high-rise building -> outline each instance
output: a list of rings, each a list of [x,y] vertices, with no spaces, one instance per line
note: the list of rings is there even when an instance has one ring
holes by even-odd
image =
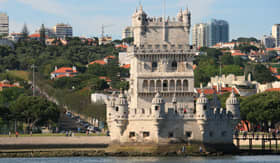
[[[122,35],[122,39],[130,38],[133,37],[133,31],[132,27],[126,27],[123,31]]]
[[[275,38],[273,36],[269,35],[270,36],[264,35],[261,40],[262,45],[266,48],[274,48],[275,46]]]
[[[276,47],[280,47],[280,24],[275,24],[274,26],[273,24],[272,31],[272,35],[275,39],[275,43]]]
[[[212,46],[220,42],[226,43],[224,42],[229,42],[229,26],[228,22],[224,20],[220,20],[212,19],[208,24],[208,46]]]
[[[68,37],[72,37],[73,35],[72,25],[71,27],[70,25],[61,23],[62,24],[57,24],[53,29],[55,33],[57,38],[61,38],[63,39]]]
[[[0,36],[3,35],[9,35],[9,18],[7,14],[5,13],[0,13]]]
[[[199,23],[201,24],[195,24],[192,30],[192,45],[195,45],[197,47],[203,47],[207,46],[208,35],[207,30],[208,32],[208,25],[203,23]]]

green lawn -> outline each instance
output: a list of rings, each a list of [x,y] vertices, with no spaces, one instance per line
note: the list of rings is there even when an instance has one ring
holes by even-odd
[[[29,79],[29,72],[25,71],[20,71],[14,70],[12,71],[8,71],[8,74],[15,77],[20,78],[26,81],[30,80]]]

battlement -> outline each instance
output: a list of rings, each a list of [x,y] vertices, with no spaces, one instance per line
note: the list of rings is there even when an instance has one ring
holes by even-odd
[[[197,52],[195,47],[187,44],[140,44],[142,45],[137,45],[131,46],[128,48],[128,52],[133,53],[139,54],[156,53],[164,54],[165,53],[174,54],[178,53],[179,54],[191,53],[189,52],[195,53]]]
[[[163,26],[163,24],[167,27],[188,27],[189,25],[178,19],[174,17],[167,17],[167,19],[166,19],[162,17],[148,17],[144,22],[142,25],[145,26]]]
[[[178,14],[176,18],[164,17],[148,17],[148,16],[144,11],[142,6],[140,6],[140,9],[135,12],[132,17],[132,27],[134,31],[134,44],[136,45],[147,44],[156,44],[154,43],[165,44],[167,43],[172,44],[189,44],[189,38],[191,23],[191,15],[189,11],[187,10],[186,9],[183,13],[182,9]]]

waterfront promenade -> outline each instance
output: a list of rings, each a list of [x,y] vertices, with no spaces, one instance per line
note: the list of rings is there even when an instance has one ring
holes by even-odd
[[[10,137],[6,136],[8,137],[0,137],[0,145],[58,145],[56,144],[65,145],[74,145],[93,144],[91,145],[97,144],[95,145],[102,144],[109,144],[110,142],[110,137],[106,136],[67,136],[69,137],[63,136],[31,136],[19,137],[17,138],[13,136],[14,137]],[[250,144],[248,139],[244,140],[240,137],[240,145],[246,145]],[[261,145],[261,139],[257,140],[253,140],[252,144],[257,145]],[[234,143],[236,146],[236,141],[234,138]]]
[[[74,137],[67,136],[69,137],[63,136],[44,136],[46,137],[40,136],[29,136],[25,137],[0,137],[0,152],[3,151],[11,149],[19,150],[28,149],[77,149],[81,148],[85,149],[96,148],[103,149],[107,148],[110,141],[110,138],[106,136],[72,136]]]

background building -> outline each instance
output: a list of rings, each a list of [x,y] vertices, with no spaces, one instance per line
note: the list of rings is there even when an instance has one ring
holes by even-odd
[[[7,14],[5,13],[0,13],[0,36],[3,35],[4,35],[8,36],[9,34],[9,18]]]
[[[123,31],[122,35],[122,39],[130,38],[133,37],[133,31],[132,27],[126,27]]]
[[[221,42],[226,43],[224,42],[229,42],[229,26],[228,22],[224,20],[220,20],[212,19],[208,24],[208,32],[207,32],[209,36],[208,37],[208,46],[212,46],[216,44]]]
[[[54,33],[54,29],[49,28],[45,28],[45,35],[49,38],[55,38],[56,36],[55,31]],[[41,29],[42,28],[38,29],[34,32],[37,33],[39,34]]]
[[[208,31],[207,27],[208,28],[207,24],[201,23],[199,24],[195,24],[192,30],[192,45],[195,45],[197,47],[203,47],[207,46],[207,42],[208,36],[207,31]]]
[[[275,39],[275,43],[276,47],[280,47],[280,24],[275,24],[274,26],[273,24],[272,31],[272,37],[276,38]]]
[[[265,48],[274,48],[275,46],[275,38],[272,36],[271,35],[269,36],[264,35],[261,40],[261,44],[265,46]]]
[[[68,37],[72,37],[73,35],[72,25],[71,27],[70,25],[61,23],[62,24],[57,24],[53,29],[54,33],[55,33],[57,38],[61,38],[64,39]]]

